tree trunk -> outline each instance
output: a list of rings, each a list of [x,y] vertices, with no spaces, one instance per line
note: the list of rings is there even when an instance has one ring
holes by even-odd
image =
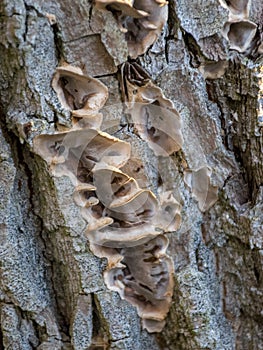
[[[168,20],[157,40],[146,52],[135,60],[130,59],[125,34],[120,30],[114,9],[97,9],[92,1],[3,0],[0,4],[1,26],[0,85],[1,89],[0,172],[1,191],[0,224],[0,349],[125,349],[140,350],[169,349],[263,350],[262,275],[263,253],[263,193],[262,110],[259,105],[263,92],[260,71],[263,4],[261,0],[254,0],[248,14],[245,8],[246,1],[195,1],[170,0]],[[108,260],[94,256],[84,232],[87,224],[73,198],[74,186],[67,176],[55,177],[47,163],[32,147],[39,134],[52,134],[72,128],[72,114],[61,103],[51,85],[56,68],[66,63],[82,69],[85,74],[96,78],[108,87],[109,97],[101,112],[104,117],[101,130],[131,144],[133,154],[145,170],[146,186],[158,196],[160,189],[171,191],[181,206],[181,225],[179,229],[166,235],[169,239],[168,255],[174,260],[174,287],[173,298],[164,329],[159,333],[150,333],[143,329],[136,308],[114,291],[107,289],[103,276]],[[121,67],[126,61],[135,62],[148,73],[154,85],[160,88],[165,99],[170,99],[180,115],[184,142],[181,149],[168,157],[155,155],[124,111]],[[238,12],[244,12],[243,20],[253,33],[253,39],[241,49],[235,41],[234,24],[242,20],[230,18],[239,6]],[[216,203],[211,203],[194,188],[202,171],[206,183],[206,197],[218,188]],[[238,27],[237,32],[242,37],[243,27]],[[186,173],[192,180],[189,188]],[[254,34],[254,22],[257,26]]]

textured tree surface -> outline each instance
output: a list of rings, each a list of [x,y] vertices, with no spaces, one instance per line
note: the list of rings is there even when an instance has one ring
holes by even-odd
[[[168,157],[157,157],[123,115],[120,85],[120,65],[129,60],[127,42],[111,11],[97,10],[92,2],[87,0],[58,1],[2,0],[0,4],[1,37],[0,44],[0,111],[1,115],[0,150],[0,349],[77,349],[120,349],[143,350],[167,349],[256,350],[263,349],[263,273],[263,192],[262,111],[259,107],[261,76],[260,37],[262,33],[263,9],[262,0],[254,0],[247,18],[258,26],[252,47],[244,49],[242,53],[233,49],[222,33],[229,16],[228,9],[215,0],[169,0],[169,18],[157,40],[136,62],[146,70],[155,84],[161,88],[165,97],[172,100],[181,117],[184,142],[181,150]],[[104,118],[102,129],[131,144],[134,153],[143,163],[149,187],[153,191],[160,185],[171,191],[182,206],[182,223],[179,230],[167,235],[170,241],[168,252],[174,261],[175,283],[173,301],[162,332],[150,334],[143,329],[135,308],[105,286],[103,275],[107,262],[93,255],[84,232],[86,224],[72,198],[74,188],[69,178],[52,176],[45,161],[33,151],[33,138],[40,134],[57,132],[71,127],[71,115],[61,105],[51,85],[54,72],[64,61],[78,67],[91,76],[96,77],[109,88],[109,98],[103,110]],[[196,170],[207,166],[212,170],[211,185],[218,187],[218,201],[204,212],[184,181],[185,168]],[[223,72],[215,78],[207,66],[218,62]],[[235,4],[241,4],[247,1],[229,1]]]

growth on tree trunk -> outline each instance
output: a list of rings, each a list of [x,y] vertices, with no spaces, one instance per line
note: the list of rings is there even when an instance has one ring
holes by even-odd
[[[263,348],[262,313],[263,192],[262,111],[262,28],[263,8],[262,1],[225,0],[201,1],[126,0],[62,1],[3,0],[0,6],[1,23],[0,62],[1,113],[0,150],[0,349],[131,349],[135,350],[180,349],[242,350]]]

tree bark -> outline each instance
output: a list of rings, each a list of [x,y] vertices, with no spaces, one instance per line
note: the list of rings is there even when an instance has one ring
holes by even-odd
[[[181,150],[168,157],[156,157],[132,127],[124,120],[120,81],[120,65],[129,60],[127,43],[111,11],[98,11],[91,1],[3,0],[0,4],[1,31],[0,80],[1,93],[0,168],[1,197],[0,218],[0,349],[123,349],[142,350],[167,349],[256,350],[263,349],[262,311],[263,261],[263,185],[262,118],[259,103],[262,98],[262,57],[259,49],[237,53],[221,34],[230,12],[217,1],[199,0],[192,1],[174,0],[169,2],[169,18],[156,42],[135,61],[146,70],[155,84],[162,89],[164,96],[172,101],[181,118],[184,143]],[[54,177],[43,159],[33,152],[33,139],[40,134],[50,134],[72,127],[70,113],[62,107],[50,83],[57,67],[64,62],[79,67],[87,74],[97,78],[109,88],[109,98],[102,112],[104,116],[102,130],[130,143],[134,153],[143,162],[149,188],[155,192],[161,182],[164,189],[172,191],[182,206],[182,223],[180,229],[167,235],[170,241],[167,253],[173,258],[175,287],[172,303],[163,332],[150,334],[143,329],[135,308],[116,293],[107,289],[102,275],[108,263],[94,255],[84,234],[86,224],[72,198],[74,187],[68,177]],[[211,185],[218,187],[218,201],[205,212],[200,211],[198,203],[184,181],[185,168],[195,171],[207,166],[212,170]],[[261,46],[263,6],[261,0],[255,0],[251,6],[248,19],[258,26],[254,45]],[[206,65],[224,61],[225,72],[221,76],[211,79]]]

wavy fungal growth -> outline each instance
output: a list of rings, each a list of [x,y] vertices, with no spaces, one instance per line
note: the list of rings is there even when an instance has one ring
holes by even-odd
[[[99,163],[104,163],[108,165],[119,167],[126,163],[130,156],[130,145],[127,143],[98,130],[90,129],[75,130],[73,129],[69,131],[57,133],[52,135],[41,135],[35,138],[34,143],[34,148],[37,154],[39,154],[51,166],[51,170],[57,175],[65,175],[69,176],[75,185],[87,182],[87,179],[91,176],[91,172],[94,166]]]
[[[144,11],[139,10],[133,6],[134,1],[132,0],[96,0],[95,4],[98,9],[112,11],[117,19],[120,26],[123,31],[126,32],[127,30],[121,26],[121,22],[125,16],[129,16],[135,18],[140,18],[145,17],[149,15],[149,13]]]
[[[103,106],[108,98],[108,90],[106,86],[98,80],[84,74],[80,68],[75,67],[68,65],[64,65],[66,66],[58,67],[52,81],[52,86],[55,91],[62,106],[66,109],[72,112],[73,121],[77,121],[79,123],[80,118],[85,120],[85,125],[88,127],[99,128],[102,122],[102,115],[98,112]]]
[[[194,198],[197,200],[199,209],[203,212],[207,211],[211,207],[214,205],[218,198],[218,187],[211,184],[210,178],[212,174],[212,170],[209,167],[205,166],[195,170],[187,169],[184,172],[184,181],[191,191]]]
[[[90,247],[95,255],[108,258],[108,265],[104,275],[105,282],[108,288],[118,292],[122,298],[134,305],[143,321],[143,327],[150,332],[158,332],[162,330],[171,303],[173,292],[173,263],[171,258],[167,256],[166,252],[168,241],[164,234],[178,229],[181,223],[180,206],[170,191],[161,195],[159,200],[151,191],[141,187],[131,173],[136,175],[138,171],[134,171],[141,163],[137,160],[130,160],[131,152],[131,147],[129,143],[122,141],[98,129],[98,124],[91,122],[98,119],[99,111],[105,103],[108,95],[107,88],[96,79],[84,75],[80,69],[69,66],[57,68],[52,84],[63,107],[71,111],[73,117],[77,117],[87,122],[76,124],[70,130],[53,134],[38,135],[34,140],[34,151],[47,162],[53,175],[58,176],[68,175],[75,187],[73,198],[87,224],[86,235],[90,243]],[[157,100],[169,109],[173,109],[170,102],[164,98],[159,90],[152,85],[148,85],[150,91],[140,92],[140,96],[148,96],[147,104],[150,104],[148,95],[152,92],[153,100]],[[149,77],[146,77],[144,71],[137,67],[138,76],[134,76],[133,82],[145,88],[145,83],[150,84]],[[124,169],[128,169],[129,175],[125,173]],[[144,177],[139,178],[141,184]]]
[[[246,51],[250,46],[256,34],[257,30],[257,26],[256,24],[252,22],[247,20],[242,20],[244,21],[238,21],[226,22],[223,29],[223,34],[229,42],[230,46],[230,49],[232,49],[242,53]]]
[[[154,239],[138,246],[118,249],[118,253],[121,260],[114,267],[104,273],[106,284],[109,288],[118,292],[122,298],[127,300],[136,307],[139,315],[143,320],[143,326],[150,332],[157,332],[162,330],[165,322],[164,320],[169,310],[170,305],[173,293],[173,289],[174,285],[173,278],[174,269],[172,260],[167,256],[165,252],[169,243],[167,238],[163,235],[159,235]],[[109,260],[114,260],[116,257],[109,255]]]
[[[261,54],[261,50],[260,46],[262,41],[257,34],[258,28],[257,24],[249,20],[249,13],[251,5],[251,0],[220,0],[221,5],[229,10],[228,21],[224,25],[222,29],[222,34],[229,43],[229,48],[243,54],[247,56],[251,54],[253,55],[257,55]]]
[[[220,0],[221,5],[226,8],[230,11],[230,15],[231,17],[240,18],[244,18],[242,19],[248,18],[251,4],[250,0]]]
[[[165,98],[160,88],[153,84],[148,75],[137,63],[125,63],[122,67],[122,88],[124,92],[124,97],[127,107],[127,112],[131,117],[135,127],[138,133],[143,140],[147,141],[148,145],[152,149],[156,156],[168,156],[177,151],[182,147],[183,141],[181,130],[181,122],[180,117],[171,100]]]
[[[133,1],[129,0],[95,0],[96,7],[103,10],[110,10],[116,18],[120,28],[125,34],[128,46],[129,54],[131,58],[136,58],[140,55],[144,54],[151,45],[156,41],[168,19],[168,2],[164,0],[143,0],[145,1],[137,0]]]

